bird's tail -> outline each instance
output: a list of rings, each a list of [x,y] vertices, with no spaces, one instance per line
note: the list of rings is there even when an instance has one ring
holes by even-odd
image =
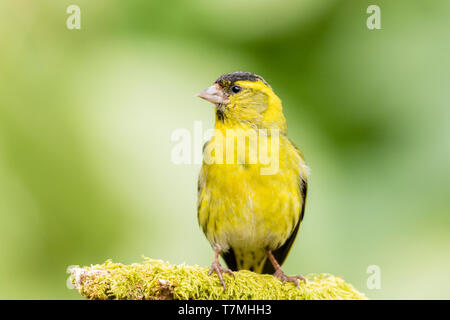
[[[254,250],[251,250],[247,248],[243,249],[237,248],[231,248],[226,252],[222,253],[222,256],[228,267],[229,268],[234,271],[241,270],[249,270],[256,273],[267,273],[269,272],[264,272],[265,266],[268,262],[265,250],[258,249]]]

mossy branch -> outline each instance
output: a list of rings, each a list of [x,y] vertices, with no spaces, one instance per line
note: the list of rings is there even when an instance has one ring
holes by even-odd
[[[208,276],[208,268],[196,266],[174,265],[165,262],[144,257],[144,262],[140,264],[124,265],[107,260],[104,264],[87,267],[71,267],[72,282],[81,295],[89,299],[132,299],[136,300],[175,299],[181,300],[222,299],[296,299],[304,300],[317,299],[366,299],[366,297],[341,278],[326,274],[316,274],[308,275],[306,284],[301,283],[299,289],[292,283],[282,284],[279,280],[270,275],[263,275],[244,270],[235,273],[235,278],[225,274],[226,290],[222,287],[216,275]]]

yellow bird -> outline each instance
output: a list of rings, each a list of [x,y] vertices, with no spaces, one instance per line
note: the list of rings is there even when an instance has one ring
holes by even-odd
[[[217,272],[221,283],[225,287],[223,272],[234,276],[233,271],[244,269],[260,273],[271,273],[283,282],[290,281],[299,286],[299,279],[305,281],[302,276],[286,276],[280,267],[286,258],[298,232],[304,214],[307,189],[308,168],[305,163],[302,154],[286,136],[286,121],[282,111],[282,103],[270,86],[262,77],[248,72],[234,72],[220,76],[214,84],[197,95],[215,105],[215,123],[213,136],[204,146],[203,164],[199,175],[198,186],[198,222],[215,251],[215,257],[208,275]],[[229,269],[222,267],[218,259],[221,254]]]

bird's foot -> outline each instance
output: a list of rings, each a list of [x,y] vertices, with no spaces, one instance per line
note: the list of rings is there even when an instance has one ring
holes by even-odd
[[[222,267],[219,262],[220,261],[215,260],[212,264],[207,276],[210,276],[213,272],[217,273],[218,276],[220,280],[220,282],[224,288],[225,289],[226,287],[225,282],[223,278],[223,274],[226,273],[234,277],[234,274],[230,269]]]
[[[306,279],[301,275],[293,276],[288,276],[280,269],[279,269],[272,275],[275,277],[279,279],[284,283],[286,282],[290,282],[294,283],[298,288],[299,286],[299,280],[304,281],[302,282],[306,283]]]

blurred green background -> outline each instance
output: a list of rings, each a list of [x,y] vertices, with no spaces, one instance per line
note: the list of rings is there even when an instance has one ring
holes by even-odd
[[[175,165],[170,161],[171,133],[178,128],[192,129],[195,120],[203,121],[205,129],[213,126],[213,107],[194,96],[224,73],[243,70],[261,74],[283,100],[290,138],[302,149],[312,170],[306,214],[299,237],[283,269],[288,273],[327,272],[342,276],[373,299],[430,298],[450,298],[450,1],[227,0],[155,1],[84,0],[68,1],[1,0],[0,11],[0,299],[80,299],[79,293],[66,287],[67,266],[101,263],[109,258],[122,263],[140,262],[141,254],[175,263],[210,265],[213,253],[196,222],[196,187],[199,165]],[[81,30],[66,29],[66,7],[72,3],[81,7]],[[380,6],[382,30],[367,30],[367,6],[374,3]],[[368,265],[381,267],[381,290],[369,290],[366,285]]]

